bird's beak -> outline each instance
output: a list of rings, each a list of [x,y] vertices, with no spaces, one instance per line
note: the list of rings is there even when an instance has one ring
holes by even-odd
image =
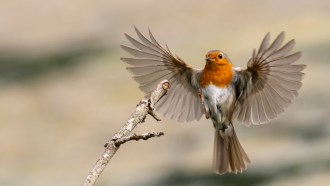
[[[211,62],[211,58],[210,57],[206,57],[206,62]]]

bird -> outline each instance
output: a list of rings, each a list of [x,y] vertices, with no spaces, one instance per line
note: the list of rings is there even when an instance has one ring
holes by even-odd
[[[233,121],[237,121],[248,126],[263,124],[275,118],[287,108],[298,95],[298,91],[301,87],[306,65],[302,64],[294,64],[301,58],[302,52],[292,52],[296,41],[292,39],[283,45],[285,34],[283,30],[271,43],[269,31],[264,37],[258,50],[253,49],[252,56],[247,62],[247,68],[243,69],[234,66],[226,53],[220,50],[211,50],[205,54],[204,68],[198,69],[190,67],[184,60],[172,53],[166,43],[164,48],[156,39],[148,27],[149,38],[134,27],[137,37],[136,39],[125,33],[125,37],[134,46],[121,45],[122,49],[134,57],[120,58],[128,64],[127,70],[133,74],[133,79],[138,82],[139,88],[147,95],[163,80],[167,79],[172,86],[165,97],[155,105],[156,111],[165,117],[180,122],[189,122],[195,120],[200,120],[203,115],[212,121],[214,129],[213,171],[220,175],[227,173],[242,173],[251,161],[247,154],[241,145],[234,129]]]

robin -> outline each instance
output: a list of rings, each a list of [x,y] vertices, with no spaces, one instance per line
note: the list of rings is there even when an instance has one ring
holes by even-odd
[[[290,54],[296,42],[292,39],[282,47],[285,33],[281,32],[270,45],[270,33],[266,34],[258,50],[254,49],[252,55],[247,64],[247,68],[243,70],[233,66],[227,54],[219,50],[210,50],[205,57],[205,65],[203,69],[195,69],[190,67],[180,58],[172,54],[168,47],[163,47],[158,43],[149,29],[149,40],[135,27],[139,41],[126,34],[124,35],[136,48],[132,48],[122,45],[123,49],[135,57],[121,59],[130,65],[127,70],[134,74],[133,78],[140,84],[139,88],[148,95],[158,83],[165,79],[169,81],[172,87],[169,91],[167,96],[156,105],[156,111],[171,119],[181,122],[186,121],[199,120],[204,114],[207,119],[211,119],[215,130],[213,162],[214,172],[218,174],[241,172],[246,169],[250,159],[242,147],[234,130],[233,121],[235,119],[247,125],[252,124],[256,125],[266,123],[275,118],[287,107],[298,94],[298,90],[301,88],[305,65],[299,64],[294,64],[301,56],[301,51]]]

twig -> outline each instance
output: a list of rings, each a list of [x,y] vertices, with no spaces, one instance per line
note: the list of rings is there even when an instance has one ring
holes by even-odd
[[[105,149],[102,155],[98,159],[89,173],[81,185],[84,186],[92,186],[96,181],[106,166],[119,148],[121,144],[131,140],[148,139],[154,137],[163,135],[162,131],[161,133],[148,133],[140,135],[133,135],[129,136],[132,130],[140,123],[144,122],[146,115],[150,114],[153,117],[158,121],[160,121],[157,115],[153,112],[154,106],[167,92],[170,87],[169,81],[165,80],[158,84],[157,88],[151,93],[149,97],[140,101],[135,110],[125,124],[113,137],[105,146]]]
[[[148,113],[150,115],[157,121],[161,121],[161,119],[155,114],[157,113],[153,112],[155,111],[150,109]],[[149,106],[149,108],[150,108],[150,107]]]
[[[130,135],[126,137],[124,137],[115,141],[115,145],[118,146],[119,146],[127,142],[132,140],[136,140],[137,141],[141,139],[145,140],[149,140],[147,139],[154,137],[159,137],[165,134],[162,132],[148,132],[150,133],[146,133],[138,135],[134,133],[133,135]]]

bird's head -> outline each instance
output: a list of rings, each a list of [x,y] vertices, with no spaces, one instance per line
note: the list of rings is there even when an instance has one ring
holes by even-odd
[[[207,63],[213,63],[219,65],[226,65],[231,64],[230,60],[228,59],[227,55],[219,50],[212,50],[208,52],[205,57]]]

